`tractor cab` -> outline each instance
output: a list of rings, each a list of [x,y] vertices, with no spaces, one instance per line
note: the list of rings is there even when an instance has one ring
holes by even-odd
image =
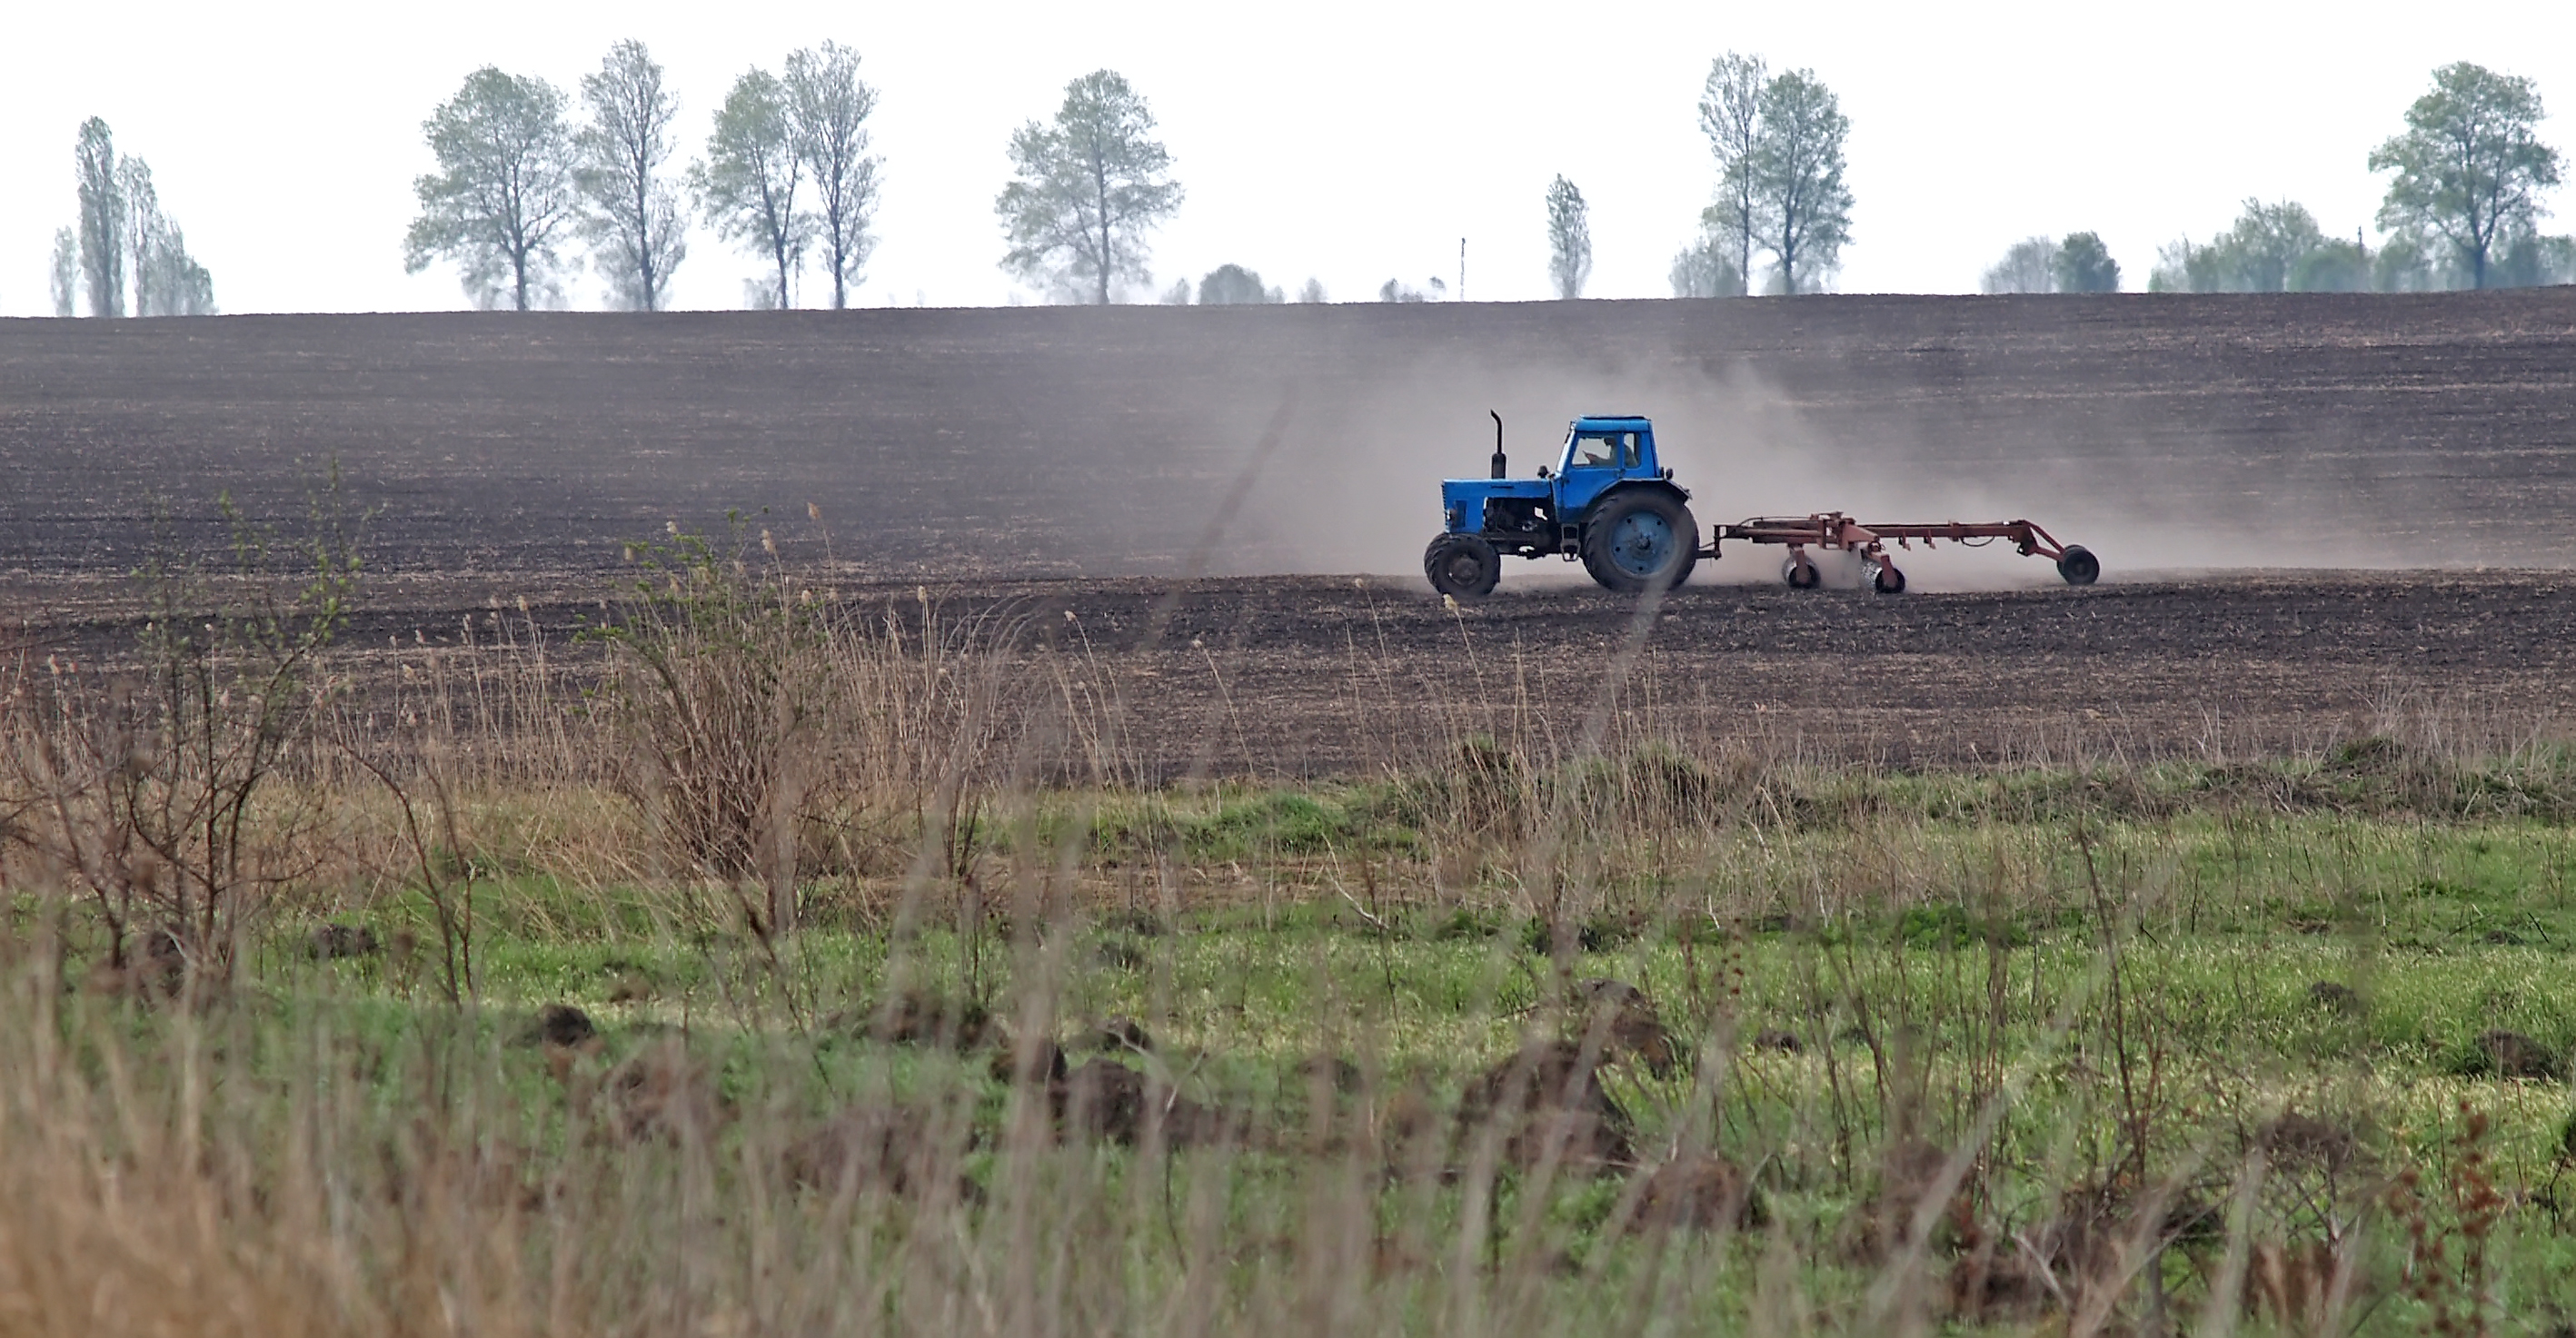
[[[1499,578],[1500,556],[1579,558],[1597,582],[1626,593],[1679,583],[1696,560],[1699,536],[1685,504],[1688,496],[1659,464],[1651,421],[1635,415],[1589,415],[1571,421],[1554,468],[1540,467],[1535,478],[1509,478],[1499,413],[1490,478],[1443,481],[1444,528],[1425,556],[1426,573],[1442,593],[1470,599],[1490,592]]]
[[[1652,424],[1643,417],[1589,417],[1573,420],[1553,478],[1555,499],[1561,515],[1580,512],[1608,489],[1630,479],[1656,479],[1665,477],[1657,464]],[[1549,479],[1549,471],[1541,468],[1540,478]]]

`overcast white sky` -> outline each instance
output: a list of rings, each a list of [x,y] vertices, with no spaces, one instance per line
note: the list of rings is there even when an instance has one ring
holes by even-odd
[[[51,233],[74,218],[71,144],[83,117],[105,116],[123,150],[145,157],[227,311],[409,310],[464,306],[452,269],[404,275],[399,242],[412,213],[411,179],[429,166],[419,122],[483,63],[573,87],[615,38],[639,37],[669,69],[693,152],[733,76],[827,37],[855,46],[882,97],[874,128],[886,186],[864,304],[994,305],[1012,294],[993,208],[1013,127],[1052,114],[1067,79],[1102,65],[1122,71],[1151,102],[1189,197],[1153,246],[1159,282],[1239,261],[1292,291],[1311,275],[1340,300],[1369,297],[1386,278],[1454,277],[1463,236],[1471,300],[1546,297],[1542,191],[1560,172],[1592,202],[1596,297],[1666,296],[1669,258],[1690,236],[1713,177],[1693,108],[1711,57],[1731,48],[1814,69],[1839,95],[1852,124],[1849,181],[1858,199],[1841,291],[1971,292],[1982,270],[2020,236],[2097,229],[2138,288],[2160,242],[2223,228],[2247,195],[2304,202],[2331,233],[2368,224],[2384,186],[2363,164],[2441,63],[2465,59],[2539,80],[2552,144],[2576,155],[2576,3],[2512,0],[2465,9],[2181,0],[2149,6],[2022,3],[1418,5],[1380,0],[1241,5],[540,3],[130,3],[103,8],[11,0],[0,30],[0,315],[42,315]],[[677,276],[678,306],[737,307],[754,264],[701,227]],[[599,306],[602,285],[585,273],[575,305]],[[2553,199],[2569,228],[2573,187]]]

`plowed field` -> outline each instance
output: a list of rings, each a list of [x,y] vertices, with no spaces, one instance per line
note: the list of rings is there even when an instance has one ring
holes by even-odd
[[[1083,628],[1124,683],[1153,769],[1339,771],[1378,765],[1406,710],[1573,720],[1623,647],[1639,657],[1624,719],[1766,741],[1779,750],[1906,762],[2098,747],[2223,753],[2348,735],[2400,716],[2504,733],[2569,710],[2576,566],[2576,289],[2494,294],[2074,299],[1848,298],[1756,302],[719,314],[325,316],[0,324],[0,593],[57,653],[110,653],[123,633],[115,580],[161,531],[206,549],[222,537],[216,498],[290,530],[331,461],[367,507],[375,589],[353,644],[451,636],[463,614],[528,597],[536,620],[565,628],[620,568],[623,544],[674,523],[712,529],[733,509],[855,597],[908,599],[917,581],[953,610],[1004,601]],[[1491,405],[1511,420],[1516,468],[1534,467],[1574,412],[1650,413],[1703,521],[1829,508],[1902,521],[2028,516],[2103,555],[2106,584],[2070,591],[2041,563],[1945,552],[1908,560],[1912,596],[1778,590],[1771,559],[1728,560],[1639,625],[1632,604],[1511,566],[1496,601],[1452,616],[1410,574],[1433,523],[1436,478],[1481,469]]]

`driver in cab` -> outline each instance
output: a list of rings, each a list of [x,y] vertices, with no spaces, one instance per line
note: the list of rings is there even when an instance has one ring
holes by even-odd
[[[1578,437],[1573,464],[1577,466],[1607,467],[1616,465],[1620,455],[1618,440],[1622,433],[1597,436],[1589,435]]]

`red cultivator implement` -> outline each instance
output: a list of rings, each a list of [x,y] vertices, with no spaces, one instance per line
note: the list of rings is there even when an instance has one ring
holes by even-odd
[[[1909,550],[1918,539],[1928,548],[1943,540],[1974,548],[2008,539],[2020,554],[2054,560],[2063,579],[2071,585],[2089,585],[2099,577],[2100,564],[2091,552],[2081,546],[2060,544],[2046,530],[2027,520],[1992,523],[1886,524],[1864,525],[1836,511],[1803,517],[1765,517],[1717,527],[1707,557],[1718,557],[1726,540],[1786,546],[1790,551],[1782,569],[1785,582],[1793,588],[1815,588],[1822,576],[1807,552],[1809,548],[1855,552],[1862,559],[1865,575],[1874,589],[1891,594],[1903,592],[1907,579],[1888,554],[1888,545]]]

